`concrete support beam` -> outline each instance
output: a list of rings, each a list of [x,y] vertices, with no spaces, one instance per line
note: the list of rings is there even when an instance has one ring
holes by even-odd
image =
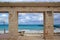
[[[17,40],[18,34],[18,17],[17,12],[13,9],[9,11],[9,30],[10,40]]]
[[[53,23],[53,12],[51,11],[46,11],[44,14],[44,27],[45,25],[44,30],[44,36],[45,40],[54,40],[53,36],[54,32]]]
[[[46,11],[49,11],[60,12],[60,7],[0,7],[0,12],[7,12],[11,10],[11,8],[15,8],[13,9],[19,12],[31,12],[36,13],[34,12],[38,13]]]

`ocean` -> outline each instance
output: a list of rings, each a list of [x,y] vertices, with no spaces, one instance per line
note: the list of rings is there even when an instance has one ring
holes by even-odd
[[[20,32],[20,31],[25,31],[26,33],[43,33],[44,31],[43,30],[44,30],[44,26],[43,25],[18,25],[18,32]],[[8,33],[9,26],[8,25],[0,25],[0,33],[4,33],[4,28],[7,34]],[[58,30],[55,30],[56,28],[54,30],[57,32]],[[58,29],[58,28],[57,29]],[[59,29],[60,30],[60,29]],[[59,32],[60,32],[60,31]]]
[[[43,25],[18,25],[18,30],[24,30],[22,29],[31,30],[43,30],[44,26],[43,28]],[[0,25],[0,30],[5,30],[3,29],[8,30],[9,26],[10,25]]]

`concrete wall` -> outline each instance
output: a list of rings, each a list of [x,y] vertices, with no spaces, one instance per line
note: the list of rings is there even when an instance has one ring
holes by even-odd
[[[33,12],[33,13],[37,12],[35,13],[39,12],[43,12],[44,16],[44,36],[45,40],[54,40],[53,35],[54,35],[53,32],[54,34],[53,30],[54,32],[53,23],[53,12],[60,12],[60,7],[48,7],[50,8],[46,7],[0,7],[0,12],[3,12],[8,11],[9,13],[9,32],[10,40],[14,40],[12,39],[17,40],[18,36],[18,14],[16,13],[21,12]]]

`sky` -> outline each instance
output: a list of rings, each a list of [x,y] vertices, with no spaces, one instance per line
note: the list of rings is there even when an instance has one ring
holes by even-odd
[[[18,17],[19,24],[43,24],[43,14],[41,13],[42,14],[38,13],[20,13],[19,12]]]
[[[8,20],[9,20],[8,17],[9,19],[9,14],[7,13],[0,13],[0,24],[3,24],[4,21],[7,25],[9,23]]]
[[[60,24],[60,13],[55,13],[54,16],[54,24]]]
[[[60,2],[60,0],[0,0],[0,2]]]
[[[18,24],[43,24],[45,22],[43,21],[44,19],[43,20],[44,17],[42,13],[18,13]],[[4,24],[2,23],[5,22],[5,24],[9,24],[9,14],[7,13],[0,13],[0,24]],[[54,24],[60,24],[60,13],[54,13]]]

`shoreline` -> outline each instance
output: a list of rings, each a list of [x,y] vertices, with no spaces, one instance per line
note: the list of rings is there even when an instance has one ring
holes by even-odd
[[[45,31],[43,30],[27,30],[23,29],[25,30],[18,30],[18,32],[23,31],[25,31],[25,33],[43,33]],[[60,34],[60,29],[58,28],[57,27],[54,31],[54,33],[58,33],[59,32]],[[2,30],[1,29],[0,34],[4,34],[4,30]],[[5,30],[6,33],[8,33],[8,30]]]

